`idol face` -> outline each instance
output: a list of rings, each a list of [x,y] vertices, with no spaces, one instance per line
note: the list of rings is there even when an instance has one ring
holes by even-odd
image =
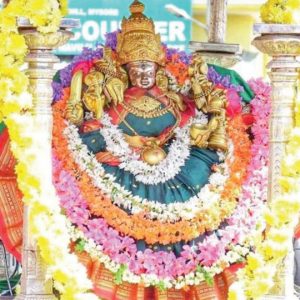
[[[154,86],[156,81],[156,78],[157,64],[153,62],[145,61],[138,61],[134,62],[129,62],[126,66],[132,86],[139,87],[144,89],[148,89]]]

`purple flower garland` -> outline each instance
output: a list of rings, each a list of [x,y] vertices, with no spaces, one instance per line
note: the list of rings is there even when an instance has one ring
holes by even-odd
[[[236,85],[231,83],[231,79],[230,75],[226,75],[226,76],[220,74],[215,70],[213,66],[211,66],[208,68],[208,72],[207,76],[208,80],[212,82],[216,85],[220,85],[228,89],[232,89],[236,91],[237,93],[244,92],[244,88],[240,85]]]
[[[67,66],[59,71],[59,81],[54,81],[52,82],[53,94],[53,100],[54,104],[55,102],[60,100],[63,94],[63,89],[70,86],[72,77],[72,72],[75,66],[79,63],[83,62],[92,61],[96,59],[101,59],[103,56],[103,49],[99,47],[95,49],[93,49],[85,47],[80,55],[74,57],[71,63]]]

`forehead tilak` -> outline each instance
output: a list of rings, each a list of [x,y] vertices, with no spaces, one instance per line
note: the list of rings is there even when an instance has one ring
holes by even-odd
[[[130,63],[129,62],[129,67],[133,69],[143,69],[141,70],[151,69],[155,68],[155,63],[147,61],[138,61]]]

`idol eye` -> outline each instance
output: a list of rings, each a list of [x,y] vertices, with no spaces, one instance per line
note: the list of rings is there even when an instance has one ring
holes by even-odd
[[[132,76],[137,76],[138,74],[139,73],[135,70],[133,70],[130,72]]]

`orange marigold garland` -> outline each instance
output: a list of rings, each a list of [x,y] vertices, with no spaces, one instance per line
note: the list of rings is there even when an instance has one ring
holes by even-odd
[[[145,219],[143,213],[131,216],[121,209],[112,204],[108,196],[103,194],[100,190],[93,187],[91,180],[86,173],[79,171],[78,167],[69,152],[67,140],[62,134],[63,130],[66,126],[65,121],[62,116],[69,93],[69,89],[65,89],[64,99],[58,102],[54,107],[54,115],[56,122],[54,129],[54,135],[53,142],[55,151],[61,161],[64,161],[64,167],[78,178],[78,184],[84,196],[87,200],[89,206],[92,213],[105,218],[109,225],[126,235],[133,237],[138,240],[143,239],[149,244],[153,244],[158,242],[161,244],[168,244],[183,241],[189,241],[207,231],[211,231],[218,228],[221,222],[230,215],[236,206],[236,198],[239,194],[240,188],[246,175],[246,168],[251,157],[250,149],[251,143],[246,132],[246,128],[242,121],[241,117],[237,117],[229,121],[228,131],[230,137],[234,144],[234,160],[230,167],[230,177],[226,183],[225,188],[222,194],[222,200],[216,211],[200,211],[196,218],[188,221],[183,220],[173,223],[165,223]],[[68,159],[63,158],[68,157]]]

